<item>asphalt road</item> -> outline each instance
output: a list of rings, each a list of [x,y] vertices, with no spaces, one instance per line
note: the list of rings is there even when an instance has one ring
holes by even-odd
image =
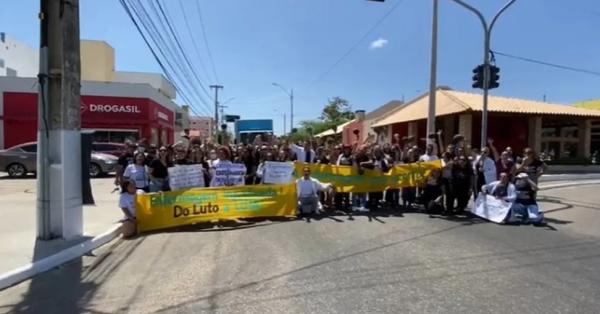
[[[541,194],[549,223],[547,227],[495,225],[475,218],[461,217],[450,219],[418,213],[399,215],[359,216],[352,220],[339,216],[308,221],[261,222],[240,226],[236,230],[202,229],[146,235],[130,241],[117,240],[86,257],[0,292],[0,312],[53,313],[343,313],[597,313],[600,308],[600,199],[599,185],[547,190]]]

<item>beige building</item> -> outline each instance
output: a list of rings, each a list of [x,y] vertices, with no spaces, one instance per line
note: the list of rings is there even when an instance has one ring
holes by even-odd
[[[189,123],[190,137],[199,137],[204,140],[212,140],[213,138],[214,122],[214,118],[210,117],[198,116],[190,116],[189,119]]]
[[[592,125],[600,120],[600,111],[580,108],[559,104],[554,104],[530,100],[495,96],[490,96],[488,106],[488,136],[494,139],[495,145],[499,148],[510,146],[520,155],[526,146],[557,159],[570,159],[580,157],[587,157],[591,156]],[[479,148],[481,136],[482,95],[443,88],[438,88],[436,92],[436,130],[443,130],[445,143],[449,143],[455,133],[464,136],[466,143]],[[374,124],[373,128],[387,128],[388,135],[413,136],[420,141],[416,144],[422,145],[426,136],[426,122],[428,114],[429,95],[427,92],[402,106]]]

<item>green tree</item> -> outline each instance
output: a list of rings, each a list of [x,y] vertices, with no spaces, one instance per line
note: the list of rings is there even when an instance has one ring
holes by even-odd
[[[355,116],[348,101],[339,97],[334,97],[333,99],[329,99],[328,102],[323,109],[320,118],[313,120],[305,120],[300,122],[296,132],[292,134],[291,139],[296,142],[306,140],[315,135],[330,129],[336,131],[340,131],[337,127],[341,124],[353,119]]]
[[[352,110],[351,106],[348,101],[342,98],[338,97],[334,97],[333,99],[329,99],[327,104],[323,110],[320,118],[322,121],[336,124],[340,124],[352,119],[354,119],[354,114]]]

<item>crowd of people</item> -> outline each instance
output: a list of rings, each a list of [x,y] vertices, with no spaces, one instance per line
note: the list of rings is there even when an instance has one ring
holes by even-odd
[[[509,146],[499,151],[494,145],[494,141],[489,138],[487,146],[480,150],[465,144],[464,137],[456,134],[448,145],[443,144],[441,131],[419,141],[413,137],[394,135],[390,143],[376,143],[372,137],[353,145],[347,145],[313,139],[300,143],[292,143],[288,140],[279,140],[272,136],[256,136],[252,144],[226,145],[217,145],[211,142],[204,142],[198,138],[191,138],[187,144],[181,142],[170,146],[159,146],[149,145],[147,140],[126,143],[126,150],[119,159],[115,183],[121,186],[122,193],[131,193],[132,189],[148,192],[169,191],[168,168],[177,165],[201,164],[204,172],[206,186],[210,186],[212,169],[219,163],[223,162],[244,164],[246,168],[245,185],[260,184],[265,173],[265,162],[270,161],[312,163],[356,167],[361,174],[365,169],[387,172],[391,167],[403,164],[441,160],[442,169],[433,171],[422,186],[365,193],[332,193],[333,189],[324,184],[312,185],[320,188],[298,188],[299,198],[309,203],[314,210],[371,211],[384,207],[394,210],[409,210],[417,208],[449,215],[463,212],[471,199],[481,193],[488,193],[523,205],[525,209],[535,202],[538,178],[546,171],[546,166],[531,148],[527,148],[520,157]],[[318,197],[318,202],[308,201],[307,195],[302,195],[304,190]],[[519,215],[527,217],[527,212],[520,208]]]

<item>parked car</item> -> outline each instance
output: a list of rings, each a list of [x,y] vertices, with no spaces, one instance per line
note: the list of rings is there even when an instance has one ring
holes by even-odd
[[[0,170],[7,171],[10,177],[21,177],[25,176],[29,173],[36,173],[37,159],[37,142],[31,142],[15,146],[5,150],[0,150]],[[92,177],[98,177],[115,171],[118,158],[112,155],[102,153],[92,152],[89,168],[91,178]]]
[[[120,143],[102,142],[95,142],[93,143],[92,144],[92,151],[95,152],[103,153],[112,155],[118,157],[122,155],[122,154],[125,150],[125,145]]]

